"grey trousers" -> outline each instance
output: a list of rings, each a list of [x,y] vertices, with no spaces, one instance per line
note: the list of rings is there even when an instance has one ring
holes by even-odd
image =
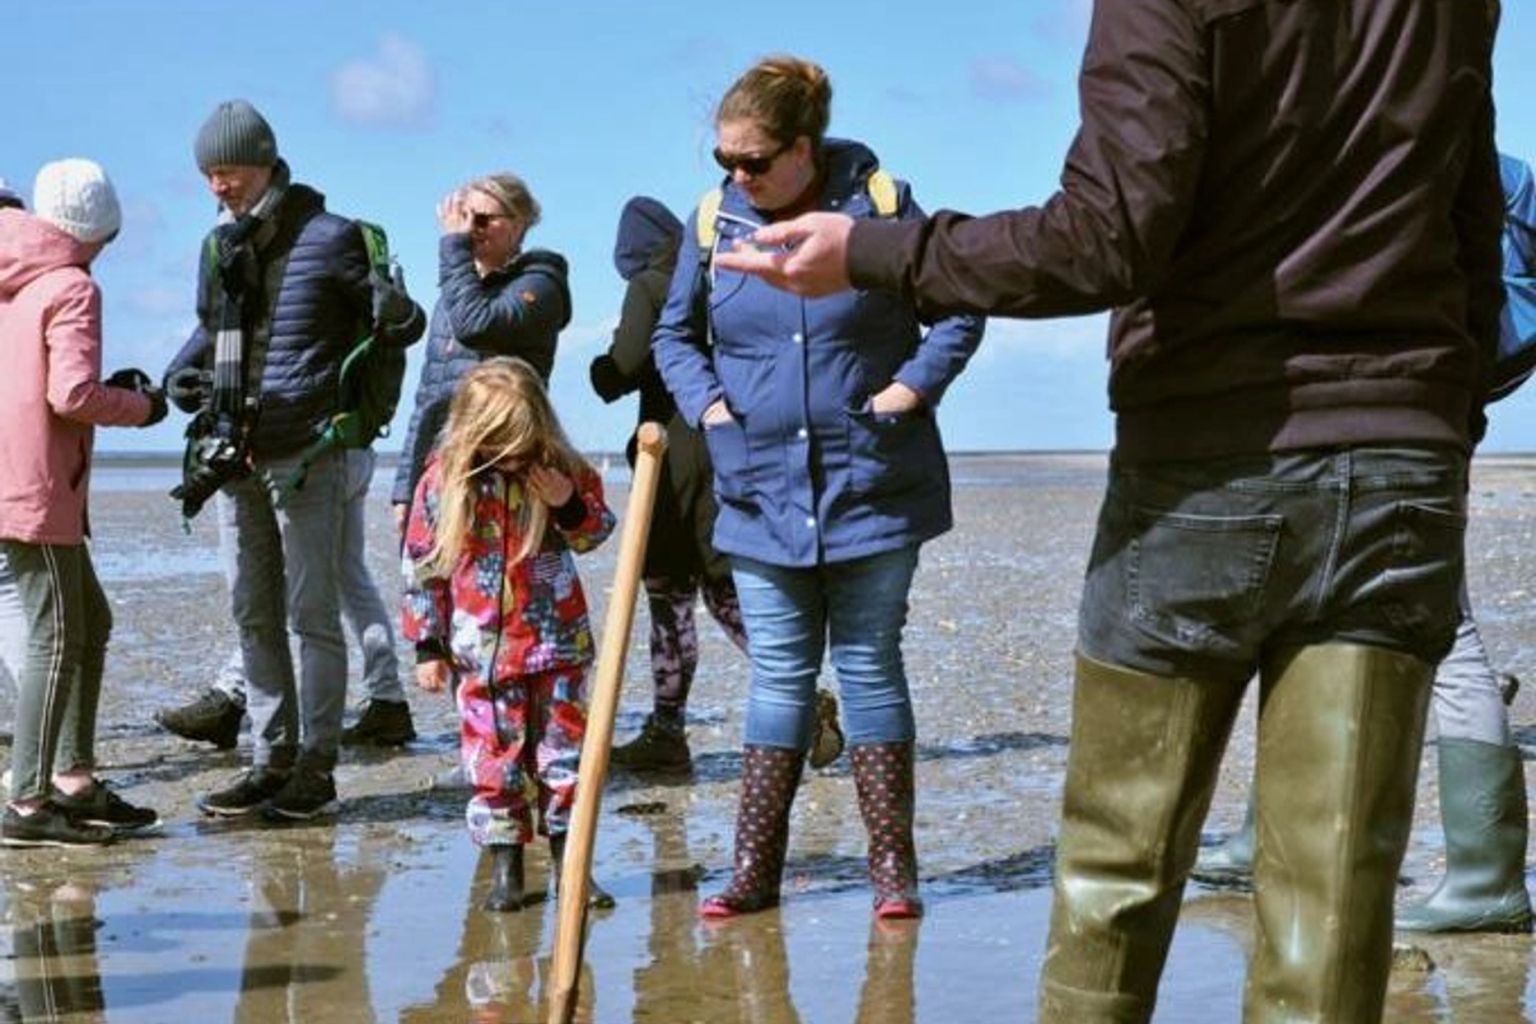
[[[49,795],[53,773],[94,769],[94,738],[106,649],[112,623],[111,610],[97,578],[87,545],[47,545],[0,539],[0,551],[5,555],[9,580],[21,614],[26,640],[14,664],[18,694],[12,764],[11,798],[33,801]]]
[[[382,598],[366,562],[366,501],[377,458],[371,449],[345,451],[346,487],[343,527],[338,568],[339,597],[342,614],[362,652],[364,693],[370,699],[400,703],[406,700],[396,648],[392,614]],[[220,670],[214,685],[241,704],[246,703],[246,681],[242,649],[237,646]],[[226,552],[234,546],[233,531],[224,529],[221,518],[220,545]]]
[[[1473,616],[1466,588],[1464,583],[1461,595],[1461,616],[1452,650],[1439,664],[1434,681],[1431,707],[1439,735],[1444,738],[1473,740],[1498,746],[1508,746],[1511,742],[1508,712],[1503,700],[1499,676],[1493,669]]]
[[[332,451],[312,465],[304,487],[277,506],[282,486],[296,466],[296,459],[257,460],[252,476],[226,484],[218,496],[220,531],[228,531],[235,543],[222,546],[249,691],[247,705],[253,726],[255,766],[288,767],[301,752],[306,762],[323,771],[335,765],[345,701],[346,651],[339,611],[339,564],[344,520],[346,468],[342,453]],[[296,677],[288,640],[290,630],[297,641],[299,666]]]
[[[13,687],[17,684],[24,659],[27,634],[23,610],[14,575],[11,571],[4,549],[0,546],[0,675],[8,675]]]

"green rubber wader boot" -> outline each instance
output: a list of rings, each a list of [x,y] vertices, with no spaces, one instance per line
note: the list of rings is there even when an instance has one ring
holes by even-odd
[[[1251,787],[1247,801],[1244,821],[1241,827],[1220,844],[1200,850],[1190,876],[1193,880],[1212,887],[1248,890],[1252,887],[1256,810]]]
[[[1077,657],[1071,739],[1056,860],[1054,903],[1042,978],[1040,1024],[1140,1024],[1151,1018],[1159,980],[1217,776],[1220,759],[1242,700],[1244,684],[1161,677]]]
[[[1425,901],[1400,909],[1395,924],[1401,930],[1432,932],[1531,932],[1532,910],[1525,883],[1525,863],[1528,834],[1528,808],[1523,763],[1519,748],[1463,739],[1443,738],[1438,741],[1440,803],[1446,850],[1446,875],[1436,890]]]
[[[1258,841],[1255,862],[1256,935],[1245,992],[1244,1021],[1250,1024],[1309,1022],[1368,1024],[1381,1020],[1392,954],[1392,914],[1396,881],[1412,823],[1415,787],[1434,667],[1411,656],[1369,646],[1337,643],[1307,647],[1270,660],[1262,669],[1256,782]]]

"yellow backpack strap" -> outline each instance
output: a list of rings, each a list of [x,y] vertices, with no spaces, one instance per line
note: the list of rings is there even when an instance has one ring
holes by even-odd
[[[881,217],[894,217],[898,211],[899,195],[895,179],[885,170],[877,169],[868,176],[866,188],[876,214]]]
[[[723,190],[719,187],[715,187],[703,194],[697,204],[695,230],[697,243],[704,260],[708,260],[712,254],[717,234],[716,217],[723,199]]]

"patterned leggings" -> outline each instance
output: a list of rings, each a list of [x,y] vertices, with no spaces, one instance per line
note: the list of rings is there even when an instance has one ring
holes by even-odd
[[[541,833],[558,835],[567,832],[577,784],[579,755],[586,725],[583,668],[570,668],[512,678],[489,689],[481,677],[467,674],[460,678],[456,696],[461,720],[461,755],[464,772],[475,792],[465,809],[470,838],[478,845],[522,845],[531,842],[535,831],[529,795],[536,791]]]
[[[698,661],[698,638],[695,623],[694,608],[701,589],[708,610],[734,645],[745,653],[746,638],[734,584],[729,577],[716,580],[647,576],[644,580],[651,622],[650,651],[654,685],[654,706],[657,711],[674,716],[681,715],[688,699]]]

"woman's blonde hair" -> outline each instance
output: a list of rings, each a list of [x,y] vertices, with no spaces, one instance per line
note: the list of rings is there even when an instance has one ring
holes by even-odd
[[[516,564],[542,546],[550,509],[527,488],[527,469],[539,464],[573,477],[588,465],[571,445],[561,426],[538,374],[525,360],[499,356],[481,362],[462,379],[451,402],[448,417],[438,441],[440,484],[435,543],[426,558],[427,567],[446,576],[456,568],[474,524],[476,476],[493,468],[518,481],[524,496],[516,511],[523,542],[509,564]]]
[[[538,223],[541,217],[541,206],[533,196],[525,181],[511,172],[499,172],[473,179],[462,186],[461,192],[471,190],[482,192],[496,202],[506,214],[521,219],[529,230]]]
[[[829,124],[832,88],[826,72],[815,63],[787,55],[773,55],[759,60],[730,87],[717,108],[716,124],[741,120],[753,121],[767,134],[786,146],[802,135],[808,137],[814,149],[819,149]]]

